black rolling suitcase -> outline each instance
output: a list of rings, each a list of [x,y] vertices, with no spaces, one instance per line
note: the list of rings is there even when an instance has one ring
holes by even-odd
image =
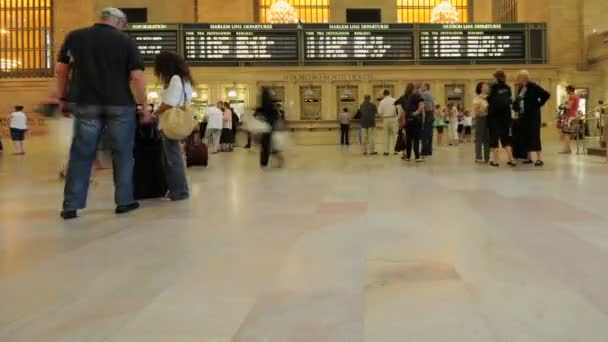
[[[133,175],[134,191],[134,196],[136,200],[156,198],[160,198],[166,195],[168,188],[163,170],[162,159],[162,144],[160,134],[156,123],[143,125],[138,124],[135,140],[134,156],[135,162]]]

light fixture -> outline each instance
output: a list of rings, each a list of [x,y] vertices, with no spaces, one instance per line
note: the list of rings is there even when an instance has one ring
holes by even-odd
[[[229,97],[233,98],[237,96],[237,93],[235,89],[230,89],[228,92],[228,97]]]
[[[432,10],[430,22],[432,23],[447,24],[454,23],[458,23],[460,20],[458,12],[451,3],[447,0],[443,0]]]
[[[9,70],[18,68],[22,64],[19,60],[13,59],[0,59],[0,70],[8,71]]]
[[[270,23],[275,24],[289,24],[298,23],[298,16],[296,11],[294,7],[285,0],[279,0],[271,6],[268,15],[268,19]]]
[[[192,98],[197,98],[198,97],[198,93],[196,92],[192,92]]]
[[[148,93],[148,98],[154,100],[159,98],[159,94],[155,91],[152,91]]]
[[[4,28],[0,28],[0,34],[4,34],[2,35],[8,34],[8,30]]]

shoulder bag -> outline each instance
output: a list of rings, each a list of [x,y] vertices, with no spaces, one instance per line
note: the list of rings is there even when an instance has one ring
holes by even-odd
[[[182,78],[183,93],[184,99],[182,107],[173,107],[161,115],[162,131],[167,138],[174,140],[181,140],[187,138],[193,131],[198,122],[194,119],[194,115],[188,100],[185,87],[185,84]]]

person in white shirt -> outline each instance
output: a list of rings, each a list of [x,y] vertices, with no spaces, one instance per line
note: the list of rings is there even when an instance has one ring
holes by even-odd
[[[350,145],[349,137],[350,125],[350,114],[348,110],[348,108],[343,108],[343,112],[339,114],[339,122],[341,130],[341,145],[346,145],[346,146]]]
[[[391,150],[393,150],[396,143],[397,133],[398,129],[397,108],[395,105],[396,99],[390,96],[391,95],[389,90],[384,90],[384,99],[380,103],[378,109],[379,114],[383,119],[383,126],[385,142],[385,151],[384,155],[386,156],[390,155]],[[399,154],[396,151],[395,154]]]
[[[168,110],[174,107],[179,107],[192,100],[192,87],[193,81],[189,67],[181,56],[169,51],[164,51],[156,56],[154,72],[163,85],[164,89],[162,95],[162,103],[155,112],[155,116],[160,117]],[[159,126],[162,138],[163,168],[168,187],[168,197],[173,201],[179,201],[189,199],[189,191],[182,150],[179,141],[171,139],[162,134],[162,127]]]
[[[15,111],[9,115],[10,128],[11,138],[13,142],[15,153],[12,155],[25,155],[25,147],[24,142],[25,138],[25,134],[27,131],[27,115],[23,112],[24,106],[15,106]]]
[[[223,108],[223,104],[220,100],[216,105],[212,105],[207,108],[207,125],[205,137],[208,146],[213,145],[215,150],[212,152],[216,154],[220,152],[220,140],[223,127],[223,121],[224,115]]]

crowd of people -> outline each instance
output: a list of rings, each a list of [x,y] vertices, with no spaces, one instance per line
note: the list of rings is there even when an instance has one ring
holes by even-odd
[[[127,16],[115,7],[102,10],[100,23],[71,32],[66,38],[59,53],[56,69],[57,87],[50,100],[58,105],[64,114],[74,118],[73,135],[66,171],[62,219],[78,218],[78,211],[86,207],[90,181],[100,140],[106,140],[106,147],[112,151],[116,214],[124,214],[140,208],[134,194],[134,147],[138,127],[152,127],[159,137],[161,174],[166,184],[166,197],[174,202],[188,199],[190,195],[186,172],[187,161],[184,157],[184,140],[168,136],[163,128],[163,119],[177,108],[187,108],[192,99],[195,82],[189,67],[182,57],[164,50],[155,57],[154,74],[164,88],[159,106],[155,107],[147,103],[144,63],[136,44],[121,31],[126,28]],[[421,163],[433,155],[435,130],[438,146],[475,142],[475,162],[500,167],[500,150],[504,151],[507,166],[516,167],[513,149],[513,112],[517,118],[521,147],[527,153],[524,163],[544,166],[541,139],[541,109],[551,95],[531,79],[526,70],[517,73],[515,92],[507,83],[506,73],[497,71],[492,82],[481,82],[477,85],[471,111],[465,111],[461,103],[448,103],[443,109],[435,101],[428,83],[408,83],[402,96],[394,98],[389,90],[385,91],[377,106],[367,94],[354,117],[359,121],[362,155],[377,155],[375,139],[377,119],[383,123],[384,156],[402,154],[402,159]],[[249,130],[247,148],[256,137],[260,145],[260,166],[267,167],[272,156],[281,166],[284,160],[281,152],[286,130],[282,109],[268,88],[263,88],[255,113],[245,122]],[[214,153],[233,152],[240,117],[227,102],[218,102],[207,109],[197,140],[206,142]],[[17,155],[25,154],[23,141],[28,122],[21,105],[10,116],[12,138]],[[352,119],[345,107],[339,115],[341,145],[350,145],[349,133]],[[576,117],[579,100],[570,86],[564,133]],[[569,134],[565,134],[563,153],[570,153]]]
[[[397,99],[392,97],[389,90],[385,90],[383,94],[384,98],[376,106],[371,100],[371,96],[366,96],[354,118],[359,120],[362,133],[361,146],[363,155],[376,155],[375,137],[376,121],[381,120],[383,124],[384,156],[403,151],[402,159],[409,161],[413,159],[417,162],[422,162],[433,155],[434,131],[437,131],[437,146],[457,146],[463,143],[475,143],[475,162],[488,164],[499,168],[501,157],[499,152],[503,151],[507,166],[516,167],[513,145],[517,144],[518,151],[524,151],[523,164],[533,164],[538,167],[544,166],[541,139],[541,109],[550,98],[550,94],[538,84],[530,80],[529,71],[523,70],[516,75],[516,88],[514,93],[507,81],[507,75],[502,71],[497,71],[492,82],[478,82],[470,111],[466,111],[461,103],[448,103],[443,109],[435,101],[428,83],[416,84],[408,83],[403,95]],[[579,100],[572,87],[568,86],[569,95],[566,127],[570,126],[577,115]],[[347,113],[341,113],[339,119],[341,127],[341,144],[348,144],[350,124]],[[564,149],[561,153],[570,153],[570,133],[564,129]],[[518,142],[513,142],[514,126],[514,119],[517,123]]]

